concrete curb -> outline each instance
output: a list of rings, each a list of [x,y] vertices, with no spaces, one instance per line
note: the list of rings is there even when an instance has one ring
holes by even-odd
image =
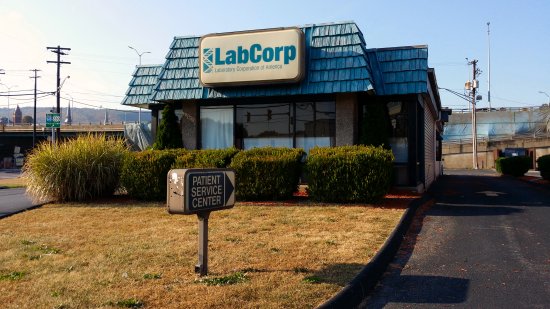
[[[30,207],[16,211],[16,212],[0,214],[0,220],[7,218],[14,215],[39,208],[48,203],[47,201],[46,203],[42,203],[37,205],[34,205]]]
[[[359,305],[372,290],[376,285],[386,270],[389,263],[393,260],[418,209],[422,205],[430,200],[426,193],[420,198],[412,201],[395,229],[390,235],[382,247],[372,259],[358,274],[351,282],[329,300],[317,307],[318,309],[337,308],[353,308]]]

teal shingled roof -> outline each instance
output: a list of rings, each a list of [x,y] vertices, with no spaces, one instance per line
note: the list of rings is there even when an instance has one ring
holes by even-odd
[[[199,81],[199,37],[176,37],[172,43],[150,101],[160,101],[194,99],[252,97],[334,93],[367,91],[373,88],[366,55],[366,46],[361,32],[355,23],[351,22],[314,25],[300,27],[304,31],[306,42],[306,76],[299,84],[270,85],[249,87],[221,87],[211,88],[202,86]]]
[[[352,22],[339,23],[311,25],[300,27],[304,31],[306,42],[306,74],[304,80],[297,84],[267,85],[261,86],[221,87],[211,88],[202,86],[199,81],[199,52],[198,48],[200,37],[175,37],[170,47],[164,65],[146,66],[137,66],[123,103],[129,105],[154,104],[163,101],[195,99],[254,97],[353,92],[362,92],[374,89],[377,95],[394,95],[426,93],[428,85],[428,46],[413,46],[373,49],[367,49],[363,36],[356,24]]]
[[[133,74],[133,78],[129,84],[129,88],[126,93],[126,95],[122,103],[124,105],[131,105],[148,104],[152,103],[151,98],[153,87],[157,82],[158,75],[160,74],[163,65],[138,65]]]
[[[372,68],[373,78],[375,82],[375,90],[378,95],[394,95],[409,94],[426,93],[428,85],[428,50],[427,46],[407,46],[402,47],[375,49],[369,49],[367,52],[368,58]]]

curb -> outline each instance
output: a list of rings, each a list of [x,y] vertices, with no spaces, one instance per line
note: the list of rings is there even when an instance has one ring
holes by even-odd
[[[47,201],[46,203],[42,203],[37,205],[34,205],[24,209],[19,210],[15,212],[10,213],[0,214],[0,220],[7,218],[14,215],[39,208],[48,203]]]
[[[373,289],[377,284],[379,280],[385,272],[388,265],[393,260],[416,213],[419,207],[431,199],[425,194],[421,197],[412,201],[395,229],[390,235],[382,247],[366,266],[359,272],[355,278],[338,293],[324,303],[317,307],[318,309],[337,308],[353,308],[359,305],[364,299]]]

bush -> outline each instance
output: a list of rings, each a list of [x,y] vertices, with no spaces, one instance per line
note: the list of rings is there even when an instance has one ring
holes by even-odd
[[[135,152],[129,153],[125,156],[121,172],[121,186],[126,189],[128,194],[133,197],[142,200],[156,200],[160,201],[166,199],[167,174],[171,167],[174,163],[176,158],[187,152],[185,149],[178,149],[176,150],[148,150],[140,152]]]
[[[183,141],[181,133],[175,113],[174,108],[171,104],[166,104],[162,112],[162,118],[158,130],[155,143],[154,142],[153,148],[158,150],[167,149],[177,149],[183,147]]]
[[[506,175],[511,175],[515,177],[519,177],[524,175],[528,171],[531,166],[531,158],[527,156],[515,156],[513,157],[503,157],[497,158],[496,163],[496,170],[500,173]]]
[[[326,202],[359,202],[366,203],[377,202],[387,194],[391,185],[394,157],[391,151],[382,147],[364,146],[343,146],[339,147],[316,147],[310,150],[310,154],[307,161],[306,168],[309,178],[308,188],[310,196],[315,200]]]
[[[68,201],[84,201],[106,196],[112,195],[119,185],[120,166],[127,151],[124,140],[116,138],[107,138],[103,135],[90,135],[79,136],[54,147],[49,143],[43,143],[33,150],[27,159],[23,169],[23,176],[27,181],[27,193],[36,201],[52,200],[61,202]]]
[[[301,160],[305,153],[302,149],[288,148],[284,148],[264,147],[241,151],[235,155],[230,165],[235,171],[236,175],[236,195],[238,199],[245,200],[278,200],[291,198],[298,187],[302,164]]]
[[[194,168],[226,168],[230,164],[231,160],[235,155],[239,151],[235,148],[228,148],[226,149],[219,149],[197,150],[190,151],[178,156],[175,161],[172,167],[173,169]]]
[[[550,153],[549,155],[545,155],[540,157],[537,159],[538,169],[540,172],[542,178],[546,180],[550,180]]]

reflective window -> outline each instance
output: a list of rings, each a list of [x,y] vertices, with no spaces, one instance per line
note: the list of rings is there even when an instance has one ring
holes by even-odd
[[[293,130],[291,120],[291,104],[287,103],[279,103],[275,104],[237,105],[237,130],[239,147],[243,149],[248,149],[256,147],[270,146],[277,147],[293,147]]]
[[[202,149],[223,148],[234,146],[240,149],[247,149],[266,146],[279,147],[292,147],[303,148],[307,153],[313,146],[335,146],[335,101],[322,102],[278,103],[219,106],[203,106],[200,109]],[[233,121],[233,112],[235,108],[235,125]]]
[[[296,103],[296,147],[303,148],[307,153],[313,146],[334,146],[335,142],[335,106],[334,102],[309,102],[305,103]]]

